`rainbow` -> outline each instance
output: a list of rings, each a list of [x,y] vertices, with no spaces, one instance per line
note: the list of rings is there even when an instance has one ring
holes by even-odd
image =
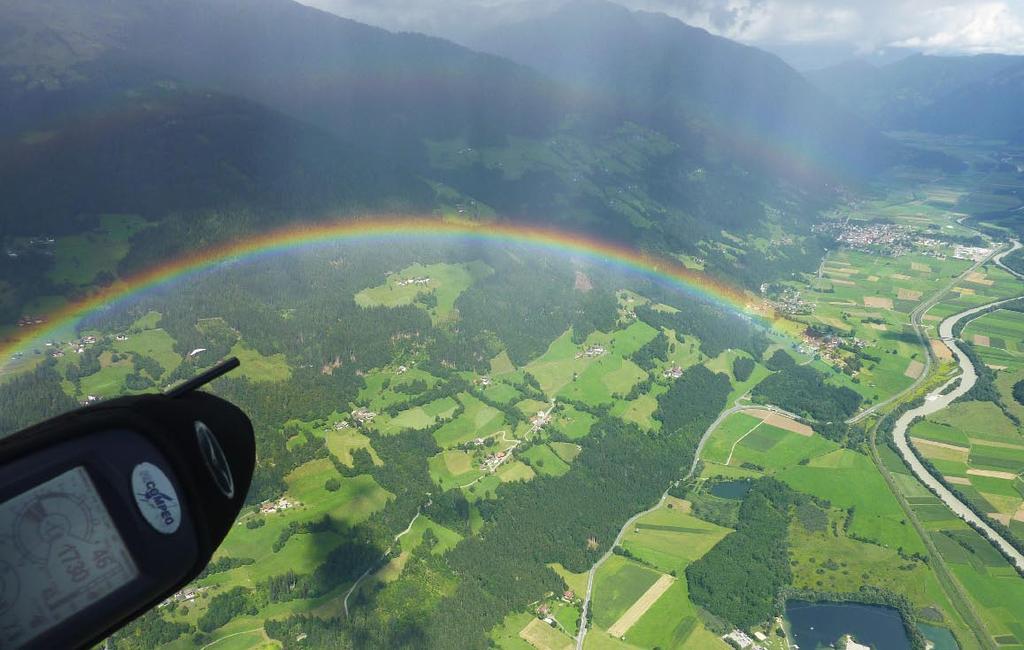
[[[97,311],[181,279],[188,278],[226,262],[235,262],[267,254],[299,250],[309,247],[334,243],[363,243],[396,238],[516,244],[535,247],[541,250],[572,255],[597,263],[640,274],[697,298],[749,315],[769,324],[777,318],[770,308],[738,288],[686,267],[674,259],[652,256],[626,246],[554,228],[508,223],[475,224],[422,217],[374,217],[294,225],[190,253],[120,280],[84,298],[46,315],[44,324],[18,329],[9,341],[0,342],[0,360],[5,360],[13,354],[56,337],[56,333],[76,327],[85,317]]]

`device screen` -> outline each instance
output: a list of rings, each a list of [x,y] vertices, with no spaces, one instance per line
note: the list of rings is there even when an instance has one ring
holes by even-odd
[[[0,640],[24,644],[138,577],[138,570],[85,468],[79,465],[0,504],[0,570]]]

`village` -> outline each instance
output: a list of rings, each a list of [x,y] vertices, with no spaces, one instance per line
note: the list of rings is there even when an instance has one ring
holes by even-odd
[[[823,333],[808,327],[802,334],[798,350],[803,354],[811,356],[819,356],[823,359],[836,363],[844,361],[841,351],[853,349],[860,350],[867,346],[867,342],[857,337],[844,337],[829,333]]]
[[[812,227],[812,232],[827,234],[833,237],[836,242],[844,245],[851,249],[896,257],[907,254],[913,250],[914,238],[914,230],[909,226],[887,223],[874,223],[854,222],[846,221],[829,221]]]
[[[815,311],[815,307],[814,303],[804,300],[801,296],[801,292],[795,288],[784,286],[780,289],[776,290],[771,298],[767,300],[768,304],[777,312],[781,315],[807,315],[811,314]],[[774,288],[765,283],[760,286],[760,291],[762,295],[767,295]]]

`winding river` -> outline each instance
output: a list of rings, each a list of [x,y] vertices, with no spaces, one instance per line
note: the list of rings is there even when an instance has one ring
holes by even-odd
[[[953,352],[962,371],[960,375],[926,395],[924,404],[905,413],[896,421],[893,432],[894,440],[904,460],[916,477],[932,490],[956,515],[983,531],[989,538],[1019,569],[1024,570],[1024,555],[973,511],[934,476],[930,473],[913,452],[907,435],[909,427],[915,418],[931,415],[945,408],[972,388],[978,379],[975,368],[953,335],[953,326],[959,321],[998,305],[1013,301],[1016,297],[972,308],[948,317],[939,324],[939,337]],[[1013,247],[995,257],[996,264],[1017,276],[1022,277],[1003,265],[1001,261],[1003,256],[1021,247],[1020,241],[1013,241]],[[942,391],[959,379],[961,383],[954,389],[943,396]]]

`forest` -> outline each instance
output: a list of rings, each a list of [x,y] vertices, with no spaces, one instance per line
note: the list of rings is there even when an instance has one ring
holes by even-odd
[[[740,506],[735,532],[729,534],[705,555],[687,567],[686,574],[692,600],[715,615],[741,628],[748,628],[780,614],[778,594],[792,581],[789,561],[788,530],[791,508],[809,499],[774,479],[765,478],[756,481]]]
[[[846,387],[837,387],[827,383],[825,375],[811,367],[797,365],[794,359],[782,350],[777,350],[765,365],[775,372],[753,388],[752,397],[754,401],[764,404],[772,404],[798,415],[821,423],[840,422],[855,414],[863,398],[858,393]]]

